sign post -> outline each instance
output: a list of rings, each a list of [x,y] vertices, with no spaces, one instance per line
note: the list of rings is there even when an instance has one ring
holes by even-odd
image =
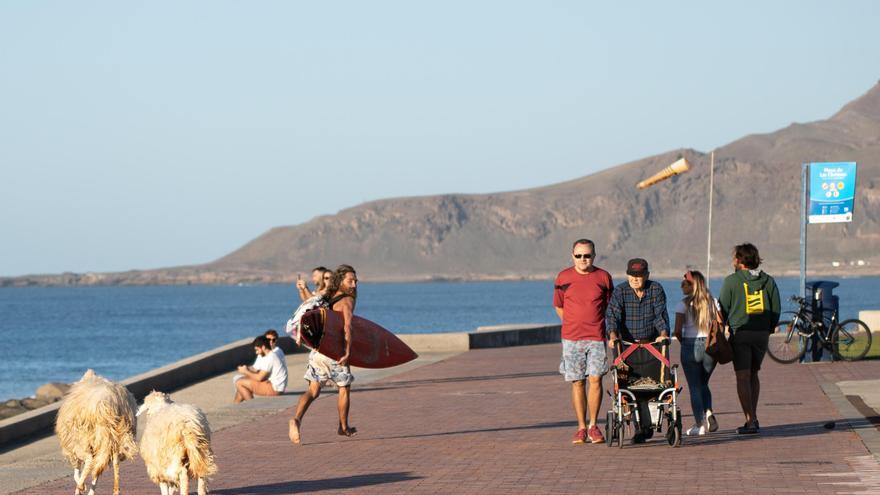
[[[815,223],[839,223],[852,221],[855,193],[857,163],[853,162],[825,162],[821,163],[802,164],[802,195],[800,249],[800,292],[803,297],[805,293],[807,254],[807,225]]]
[[[807,228],[808,188],[808,178],[810,166],[806,162],[802,166],[802,192],[801,211],[800,234],[800,264],[799,297],[805,297],[806,279],[807,242]]]
[[[707,257],[706,261],[707,263],[705,277],[707,284],[710,279],[711,260],[712,228],[713,194],[714,186],[714,149],[711,153],[710,162],[709,200],[708,211],[707,245]]]

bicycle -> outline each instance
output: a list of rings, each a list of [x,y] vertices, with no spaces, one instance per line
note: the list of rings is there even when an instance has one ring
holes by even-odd
[[[783,313],[793,315],[792,320],[779,322],[771,335],[767,353],[774,361],[784,364],[792,363],[801,359],[807,351],[807,342],[815,336],[814,345],[821,345],[832,352],[834,359],[853,361],[864,358],[871,346],[872,336],[870,329],[865,323],[857,319],[849,319],[838,323],[836,311],[831,312],[830,318],[824,317],[814,320],[811,309],[804,298],[792,295],[791,300],[799,305],[799,311]]]

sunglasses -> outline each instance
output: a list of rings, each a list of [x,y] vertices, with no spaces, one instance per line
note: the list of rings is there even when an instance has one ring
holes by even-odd
[[[592,259],[595,255],[591,253],[587,253],[585,254],[573,254],[574,259]]]
[[[271,342],[275,342],[277,340],[276,338],[268,337],[267,336],[267,340]]]

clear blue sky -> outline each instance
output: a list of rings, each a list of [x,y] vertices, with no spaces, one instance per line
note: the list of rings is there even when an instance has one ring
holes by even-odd
[[[489,192],[535,187],[575,178],[634,159],[680,147],[707,151],[748,134],[825,118],[872,87],[880,77],[880,2],[637,2],[610,6],[592,2],[443,1],[227,2],[92,2],[7,0],[0,6],[0,275],[70,271],[111,271],[206,262],[228,253],[272,227],[295,224],[376,198],[459,192]]]

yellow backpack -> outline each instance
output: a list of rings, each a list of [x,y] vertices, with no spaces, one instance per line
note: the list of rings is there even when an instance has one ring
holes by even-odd
[[[748,284],[744,282],[743,284],[746,301],[746,313],[750,315],[755,314],[761,314],[765,311],[764,300],[764,293],[763,288],[750,292]]]

